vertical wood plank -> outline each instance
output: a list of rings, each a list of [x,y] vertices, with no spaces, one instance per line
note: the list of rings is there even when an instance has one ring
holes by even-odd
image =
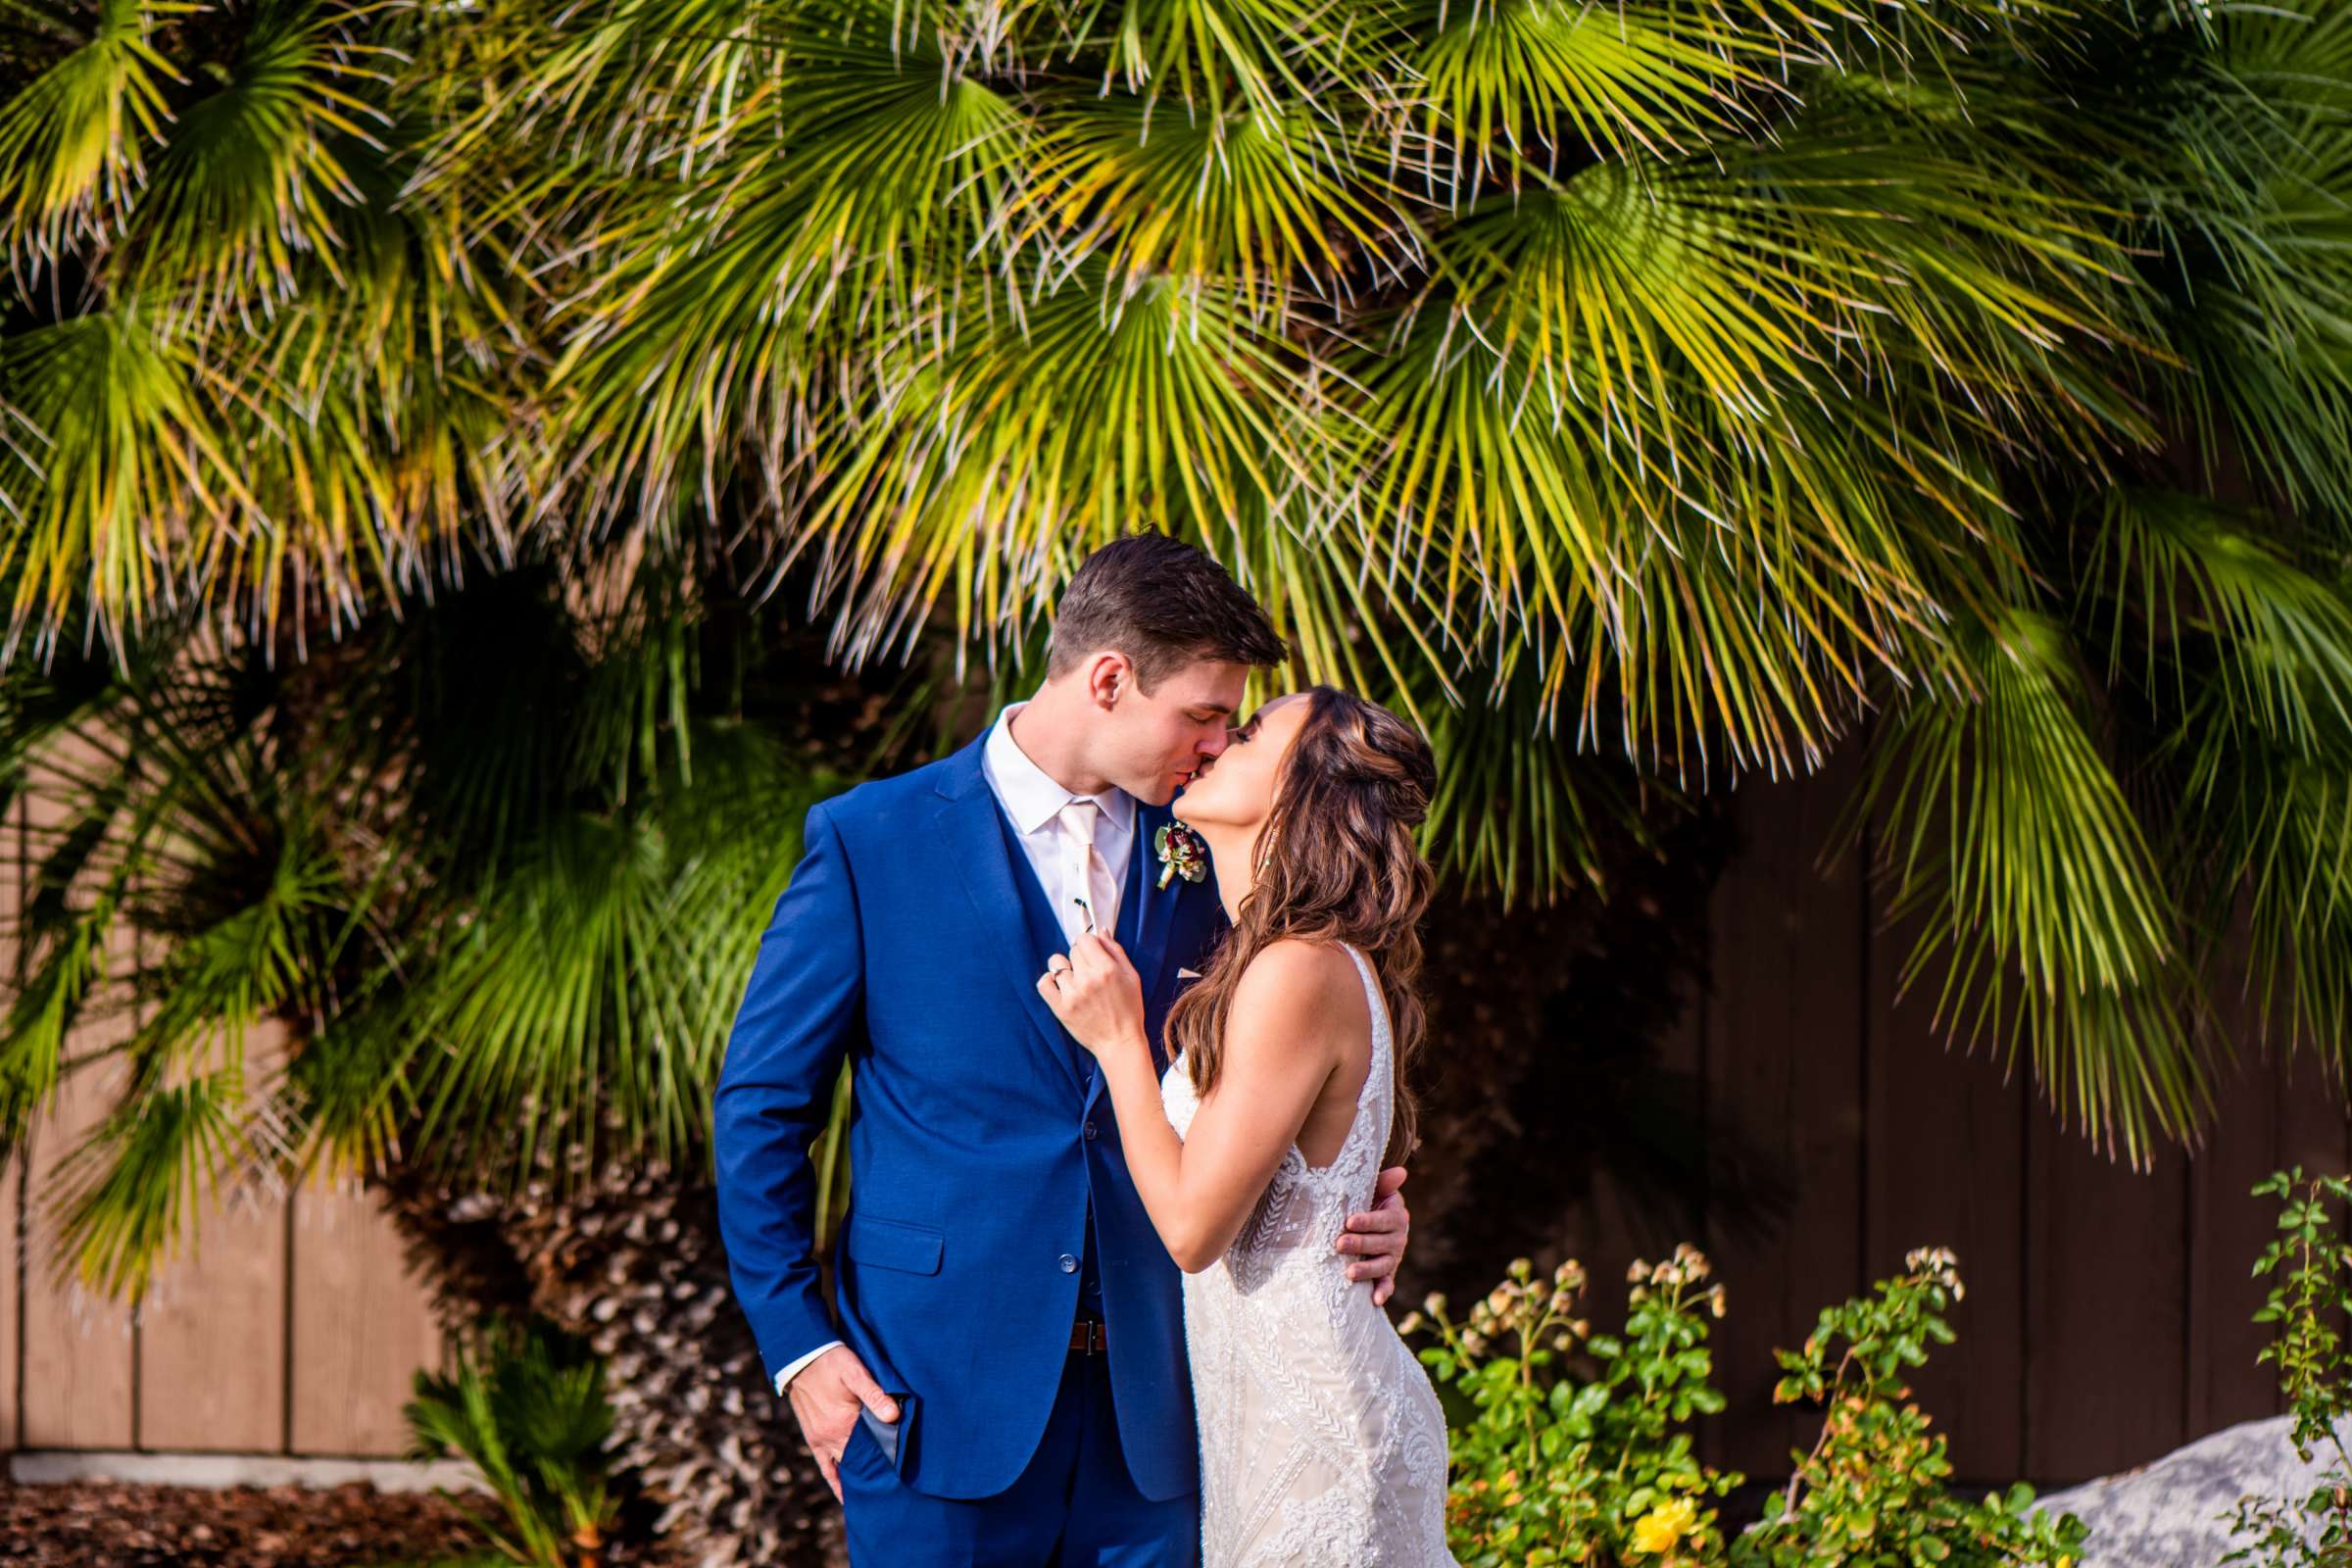
[[[46,1113],[35,1120],[30,1137],[30,1204],[27,1216],[27,1289],[24,1308],[24,1368],[23,1445],[39,1448],[127,1448],[134,1445],[134,1326],[130,1307],[96,1297],[69,1274],[61,1279],[57,1264],[64,1254],[52,1202],[56,1190],[52,1175],[71,1149],[112,1107],[125,1078],[119,1062],[111,1060],[71,1075]],[[87,1049],[90,1042],[76,1037],[74,1049]]]
[[[2279,1404],[2275,1372],[2255,1359],[2271,1334],[2251,1319],[2267,1295],[2267,1282],[2253,1276],[2250,1268],[2273,1228],[2276,1200],[2251,1197],[2250,1189],[2274,1168],[2281,1134],[2279,1101],[2285,1062],[2260,1040],[2254,1004],[2239,983],[2241,971],[2235,963],[2216,988],[2217,1011],[2236,1060],[2215,1054],[2216,1117],[2203,1148],[2188,1160],[2188,1219],[2185,1426],[2191,1437],[2277,1412]],[[2237,934],[2232,959],[2243,959],[2245,934]]]
[[[2348,1142],[2346,1114],[2341,1090],[2328,1083],[2309,1050],[2279,1061],[2272,1077],[2278,1141],[2273,1168],[2282,1169],[2301,1164],[2307,1177],[2325,1174],[2342,1175],[2352,1170],[2352,1142]],[[2266,1240],[2275,1223],[2267,1217],[2261,1229]],[[2248,1252],[2247,1265],[2251,1267],[2253,1252]]]
[[[159,1270],[142,1310],[138,1396],[140,1446],[155,1450],[278,1452],[285,1451],[285,1196],[248,1186],[198,1204],[190,1236]],[[285,1057],[283,1026],[267,1021],[247,1034],[245,1075],[249,1095],[265,1095]]]
[[[1622,1327],[1626,1304],[1628,1267],[1637,1259],[1654,1260],[1670,1254],[1676,1242],[1693,1240],[1696,1233],[1682,1236],[1648,1221],[1605,1167],[1595,1173],[1592,1200],[1572,1221],[1570,1253],[1588,1269],[1589,1286],[1578,1312],[1592,1320],[1597,1332],[1617,1333]],[[1683,1074],[1703,1085],[1703,1034],[1708,997],[1696,994],[1658,1044],[1659,1063],[1668,1071]],[[1696,1423],[1697,1448],[1708,1460],[1722,1438],[1718,1419],[1701,1417]],[[1715,1381],[1721,1385],[1720,1364]]]
[[[24,1150],[10,1151],[0,1170],[0,1454],[21,1446],[21,1369],[23,1349],[21,1250]],[[22,986],[23,968],[15,935],[23,907],[24,804],[20,794],[0,813],[0,835],[5,835],[6,868],[0,870],[0,973],[14,989]]]
[[[2123,1470],[2167,1453],[2185,1440],[2186,1173],[2179,1150],[2161,1150],[2150,1171],[2140,1172],[2093,1148],[2078,1121],[2062,1129],[2053,1110],[2037,1097],[2028,1119],[2029,1197],[2024,1374],[2027,1474],[2038,1484],[2066,1484]]]
[[[28,1140],[25,1268],[27,1276],[23,1317],[24,1382],[22,1442],[25,1447],[126,1448],[135,1443],[135,1321],[130,1307],[95,1296],[65,1270],[56,1202],[62,1192],[53,1178],[84,1137],[116,1105],[128,1076],[119,1056],[108,1056],[69,1071],[51,1105],[32,1122]],[[89,1023],[69,1037],[64,1053],[70,1064],[127,1038],[133,1028],[126,1009]],[[28,858],[37,863],[50,848],[63,815],[54,803],[28,796],[25,819]],[[133,957],[132,939],[119,927],[110,944],[110,964],[118,974]],[[93,997],[90,1011],[102,1010],[103,1000]]]
[[[22,1446],[20,1428],[21,1389],[19,1374],[22,1343],[20,1253],[24,1160],[21,1155],[9,1158],[0,1173],[0,1455]]]
[[[1931,967],[1897,997],[1905,961],[1923,927],[1917,918],[1878,931],[1872,943],[1867,1259],[1873,1279],[1895,1275],[1912,1249],[1946,1245],[1956,1252],[1965,1294],[1949,1317],[1958,1341],[1936,1350],[1913,1384],[1917,1400],[1947,1438],[1956,1479],[2002,1486],[2024,1475],[2021,1363],[2024,1337],[2022,1175],[2024,1089],[2003,1081],[1999,1061],[1986,1052],[1948,1047],[1934,1018],[1943,974]]]
[[[17,1207],[24,1197],[24,1152],[17,1152],[0,1171],[0,1453],[24,1446],[17,1417],[24,1403],[17,1376],[17,1360],[24,1351],[24,1320],[19,1312],[19,1286],[22,1282],[22,1261],[19,1256],[22,1234],[17,1226]]]
[[[330,1186],[321,1181],[307,1184],[293,1195],[291,1448],[305,1455],[398,1456],[409,1439],[401,1412],[416,1370],[444,1366],[443,1343],[423,1281],[406,1264],[401,1236],[370,1195],[354,1184]]]
[[[1825,872],[1819,865],[1829,827],[1854,785],[1857,748],[1846,747],[1818,774],[1785,783],[1745,782],[1735,796],[1745,844],[1719,891],[1714,953],[1718,984],[1706,1039],[1711,1136],[1745,1136],[1795,1185],[1794,1210],[1773,1235],[1741,1234],[1726,1225],[1727,1206],[1718,1199],[1711,1218],[1724,1231],[1714,1249],[1730,1310],[1719,1328],[1720,1369],[1730,1407],[1722,1421],[1721,1462],[1755,1476],[1786,1475],[1795,1449],[1819,1430],[1813,1413],[1773,1404],[1774,1348],[1799,1344],[1825,1306],[1859,1288],[1862,1116],[1863,906],[1856,858],[1849,854]]]

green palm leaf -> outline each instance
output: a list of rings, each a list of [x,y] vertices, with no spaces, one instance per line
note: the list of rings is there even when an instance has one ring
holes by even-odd
[[[144,172],[143,146],[160,135],[169,113],[164,84],[179,75],[153,46],[157,21],[194,13],[204,8],[172,0],[100,0],[92,17],[77,7],[60,9],[39,32],[68,46],[65,53],[0,108],[0,230],[13,250],[50,260],[69,243],[103,241],[120,222]]]
[[[372,131],[386,122],[382,110],[354,91],[390,65],[389,52],[353,37],[351,14],[318,0],[258,0],[244,18],[234,56],[221,70],[221,84],[179,112],[132,214],[126,242],[129,285],[142,291],[201,288],[216,311],[256,295],[285,297],[295,288],[294,256],[314,255],[331,274],[335,265],[334,207],[357,204],[363,196],[335,148],[338,141],[381,149]]]
[[[1891,923],[1925,911],[1925,931],[1903,963],[1902,985],[1941,969],[1937,1018],[1970,1043],[1988,1038],[2014,1060],[2023,1053],[2051,1102],[2139,1160],[2149,1157],[2151,1133],[2184,1140],[2211,1101],[2197,1039],[2208,1005],[2181,965],[2180,921],[2157,858],[2093,734],[2087,687],[2066,629],[2046,617],[2015,609],[1965,643],[1982,696],[1974,702],[1908,700],[1893,710],[1874,743],[1866,784],[1849,808],[1846,832],[1874,818],[1881,826]]]

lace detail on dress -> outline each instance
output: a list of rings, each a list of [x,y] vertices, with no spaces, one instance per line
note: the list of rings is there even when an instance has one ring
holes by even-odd
[[[1332,1250],[1348,1214],[1369,1207],[1394,1113],[1393,1042],[1384,1000],[1371,964],[1350,945],[1344,944],[1364,981],[1374,1033],[1369,1066],[1343,1148],[1329,1166],[1311,1167],[1294,1143],[1250,1217],[1219,1262],[1184,1281],[1185,1318],[1200,1447],[1203,1568],[1456,1568],[1445,1543],[1447,1441],[1442,1411],[1425,1371],[1371,1298],[1371,1285],[1347,1279],[1348,1257]],[[1162,1105],[1181,1138],[1200,1106],[1181,1056],[1162,1077]]]

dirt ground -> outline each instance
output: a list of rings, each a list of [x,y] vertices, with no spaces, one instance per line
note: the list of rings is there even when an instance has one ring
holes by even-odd
[[[329,1489],[279,1487],[191,1488],[84,1481],[30,1485],[0,1482],[0,1564],[57,1565],[61,1568],[354,1568],[386,1563],[416,1564],[482,1553],[487,1544],[451,1500],[429,1493],[386,1493],[360,1481]],[[495,1517],[495,1503],[485,1496],[467,1503],[475,1512]]]

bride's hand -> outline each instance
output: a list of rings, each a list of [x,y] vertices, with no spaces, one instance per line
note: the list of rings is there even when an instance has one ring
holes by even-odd
[[[1080,935],[1068,955],[1054,955],[1036,984],[1043,999],[1080,1045],[1100,1058],[1109,1052],[1139,1046],[1150,1053],[1144,1034],[1145,1015],[1139,976],[1116,941],[1099,930]]]

